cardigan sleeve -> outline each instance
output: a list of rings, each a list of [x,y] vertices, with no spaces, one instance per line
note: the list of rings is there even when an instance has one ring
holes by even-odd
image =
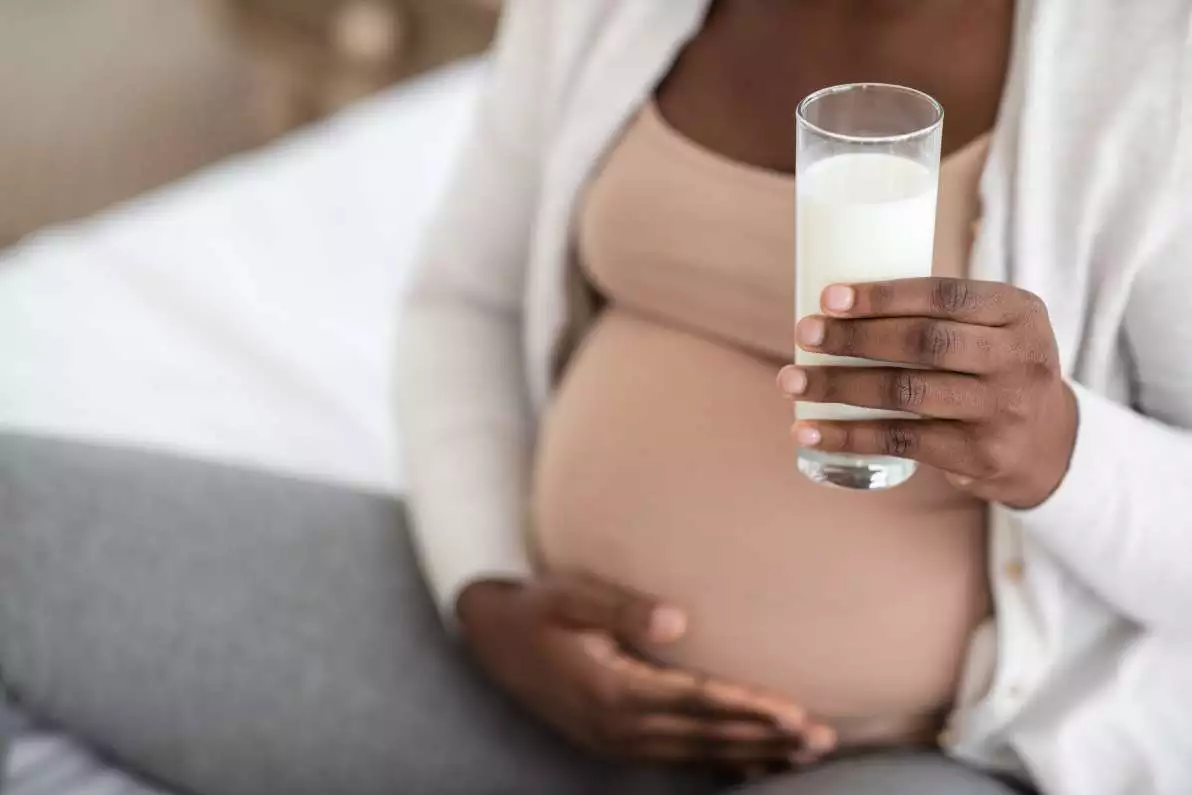
[[[1040,507],[1015,514],[1025,529],[1103,599],[1129,618],[1161,632],[1192,633],[1192,260],[1192,192],[1186,185],[1176,201],[1168,231],[1137,279],[1124,315],[1123,342],[1135,366],[1133,407],[1124,406],[1076,385],[1080,416],[1076,445],[1068,474],[1056,493]]]
[[[455,599],[463,586],[481,576],[522,577],[530,571],[523,530],[531,462],[532,433],[521,331],[525,275],[540,178],[543,75],[552,0],[512,0],[506,8],[491,59],[489,81],[447,199],[431,229],[403,308],[399,352],[399,425],[409,477],[407,500],[423,568],[448,622],[454,618]]]

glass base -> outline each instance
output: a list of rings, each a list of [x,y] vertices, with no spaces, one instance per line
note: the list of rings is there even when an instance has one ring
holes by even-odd
[[[798,454],[798,467],[800,472],[814,482],[847,489],[873,491],[893,488],[906,482],[916,471],[917,465],[914,461],[890,457],[876,457],[826,453],[813,450],[800,450]]]

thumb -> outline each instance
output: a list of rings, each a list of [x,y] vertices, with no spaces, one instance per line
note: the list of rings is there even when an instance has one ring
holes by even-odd
[[[591,577],[562,577],[546,582],[548,612],[553,621],[574,629],[606,631],[630,647],[638,647],[671,643],[679,640],[687,631],[687,616],[682,610],[662,603],[651,597]]]

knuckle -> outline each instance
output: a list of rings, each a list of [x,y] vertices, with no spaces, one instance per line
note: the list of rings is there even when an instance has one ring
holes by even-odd
[[[1006,435],[1000,434],[987,434],[980,444],[977,462],[983,479],[995,479],[1001,477],[1010,471],[1014,457],[1014,447]]]
[[[825,402],[838,403],[845,388],[841,382],[844,374],[838,373],[835,368],[826,368],[823,372],[815,375],[810,380],[808,395],[814,395]]]
[[[967,281],[959,279],[940,279],[935,282],[932,292],[932,302],[935,309],[946,314],[953,314],[975,308],[976,297]]]
[[[1026,390],[1019,388],[1001,390],[997,400],[997,410],[999,416],[1010,420],[1017,421],[1028,419],[1032,413],[1031,409],[1032,403]]]
[[[1042,344],[1033,340],[1024,340],[1013,346],[1009,364],[1018,373],[1018,377],[1032,383],[1050,380],[1058,374],[1058,356],[1052,345]]]
[[[1037,380],[1048,380],[1058,373],[1057,356],[1053,346],[1047,345],[1040,345],[1033,348],[1028,359],[1029,373]]]
[[[913,431],[904,424],[895,423],[887,425],[883,433],[881,443],[884,452],[895,457],[904,457],[914,452],[917,440]]]
[[[834,346],[841,355],[851,356],[855,354],[862,341],[862,334],[858,323],[852,322],[846,322],[829,321],[827,338],[834,342]]]
[[[1026,318],[1034,320],[1042,320],[1048,318],[1048,310],[1045,301],[1039,296],[1033,292],[1022,290],[1020,293],[1024,308],[1023,312]]]
[[[914,332],[915,337],[913,345],[927,363],[937,363],[958,352],[961,346],[961,339],[958,331],[953,325],[934,321],[923,321]]]
[[[873,311],[877,313],[881,313],[891,306],[895,304],[896,292],[893,286],[885,283],[879,283],[868,286],[868,294],[869,302]]]
[[[1049,311],[1046,303],[1036,294],[1020,290],[1017,309],[1018,323],[1031,337],[1051,337],[1051,323]]]
[[[898,370],[890,380],[890,399],[895,407],[910,410],[921,408],[926,402],[928,394],[928,385],[926,377],[920,371],[908,370]]]

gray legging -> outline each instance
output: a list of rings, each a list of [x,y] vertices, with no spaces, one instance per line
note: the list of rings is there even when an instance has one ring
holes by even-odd
[[[442,630],[414,562],[400,507],[390,499],[312,483],[144,452],[0,435],[0,671],[23,708],[140,774],[196,795],[378,795],[535,793],[712,793],[719,785],[707,778],[607,764],[583,756],[540,728],[485,682]],[[1012,790],[934,755],[869,757],[831,764],[790,779],[752,785],[756,795],[998,795]]]

